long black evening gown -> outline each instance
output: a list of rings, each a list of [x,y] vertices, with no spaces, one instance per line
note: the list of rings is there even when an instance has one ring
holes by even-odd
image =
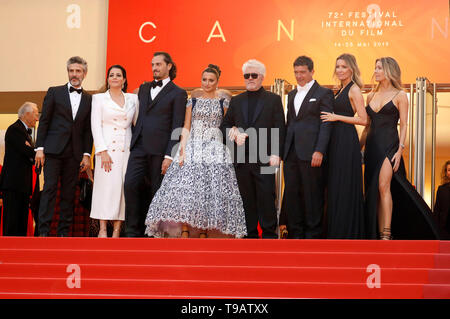
[[[329,147],[329,162],[327,214],[328,222],[328,226],[327,237],[335,239],[362,239],[364,236],[364,206],[362,172],[360,145],[355,125],[346,123],[339,121],[334,122]],[[353,117],[355,112],[353,110],[348,95],[348,93],[354,82],[350,82],[347,86],[342,89],[337,95],[334,105],[334,113],[340,115]]]
[[[379,173],[383,162],[387,157],[392,166],[394,164],[390,161],[398,149],[399,145],[399,138],[397,128],[397,124],[399,120],[399,112],[397,108],[391,100],[382,107],[378,112],[374,112],[370,105],[366,106],[367,113],[371,120],[370,129],[367,136],[364,156],[365,170],[364,174],[365,180],[365,209],[366,231],[368,239],[376,239],[378,234],[378,221],[377,223]],[[392,175],[391,190],[393,205],[391,229],[391,233],[394,239],[438,239],[438,232],[432,217],[432,213],[429,207],[406,178],[405,167],[402,157],[398,171]]]

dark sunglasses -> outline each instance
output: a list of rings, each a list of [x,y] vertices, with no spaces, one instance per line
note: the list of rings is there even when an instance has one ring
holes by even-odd
[[[259,75],[260,74],[254,73],[248,73],[244,74],[244,79],[249,79],[251,77],[253,79],[257,79]]]

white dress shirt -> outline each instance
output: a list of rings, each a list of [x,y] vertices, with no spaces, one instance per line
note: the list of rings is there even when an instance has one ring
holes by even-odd
[[[297,85],[297,92],[294,99],[294,104],[296,115],[297,116],[302,104],[304,99],[308,92],[314,84],[315,80],[313,79],[304,86]]]
[[[151,99],[154,100],[159,93],[164,87],[168,83],[170,82],[170,77],[168,77],[162,80],[162,85],[161,87],[157,86],[155,88],[151,88],[150,92],[151,96]]]
[[[171,81],[170,77],[168,77],[162,80],[162,85],[161,87],[157,86],[154,88],[151,87],[150,91],[151,97],[151,98],[153,101],[156,97],[164,87],[166,85]],[[164,158],[172,160],[174,159],[170,156],[166,155],[165,154]]]
[[[71,92],[69,91],[69,95],[71,104],[72,114],[74,121],[80,105],[82,93],[80,94],[75,91]],[[70,89],[71,85],[69,81],[68,86],[68,90],[71,90]]]
[[[73,120],[75,120],[80,104],[82,95],[82,92],[81,94],[76,92],[77,91],[70,92],[70,89],[71,85],[69,81],[68,85],[69,95],[71,104]],[[90,157],[91,154],[87,153],[82,154]]]

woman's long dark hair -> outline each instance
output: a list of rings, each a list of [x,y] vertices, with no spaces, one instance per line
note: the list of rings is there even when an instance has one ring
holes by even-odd
[[[110,66],[106,74],[106,79],[105,84],[100,91],[102,92],[106,92],[109,88],[108,83],[108,79],[111,69],[116,68],[120,69],[122,73],[122,75],[125,80],[122,90],[125,94],[127,91],[128,84],[126,72],[125,68],[120,65],[113,65],[111,66]]]
[[[220,69],[217,65],[211,64],[209,64],[207,68],[202,72],[202,74],[206,72],[215,74],[217,79],[218,81],[219,79],[221,74],[221,70]]]

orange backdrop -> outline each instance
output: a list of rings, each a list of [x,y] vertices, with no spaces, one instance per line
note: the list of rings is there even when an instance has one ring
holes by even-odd
[[[177,84],[186,87],[200,86],[201,71],[210,63],[219,65],[222,69],[221,86],[243,86],[241,66],[248,59],[255,58],[265,63],[267,70],[265,85],[271,84],[275,78],[282,78],[295,83],[291,65],[296,57],[303,54],[311,56],[315,63],[315,78],[321,84],[333,84],[332,74],[336,57],[345,52],[355,54],[365,82],[370,84],[375,58],[383,56],[391,56],[397,59],[402,70],[403,83],[412,83],[419,76],[426,76],[433,82],[442,83],[449,82],[450,58],[450,41],[448,37],[449,0],[437,0],[394,1],[390,0],[317,0],[313,1],[293,0],[237,0],[219,1],[193,0],[189,1],[109,0],[107,66],[120,63],[127,69],[129,84],[131,91],[145,80],[152,80],[151,59],[154,51],[168,51],[178,66]]]

